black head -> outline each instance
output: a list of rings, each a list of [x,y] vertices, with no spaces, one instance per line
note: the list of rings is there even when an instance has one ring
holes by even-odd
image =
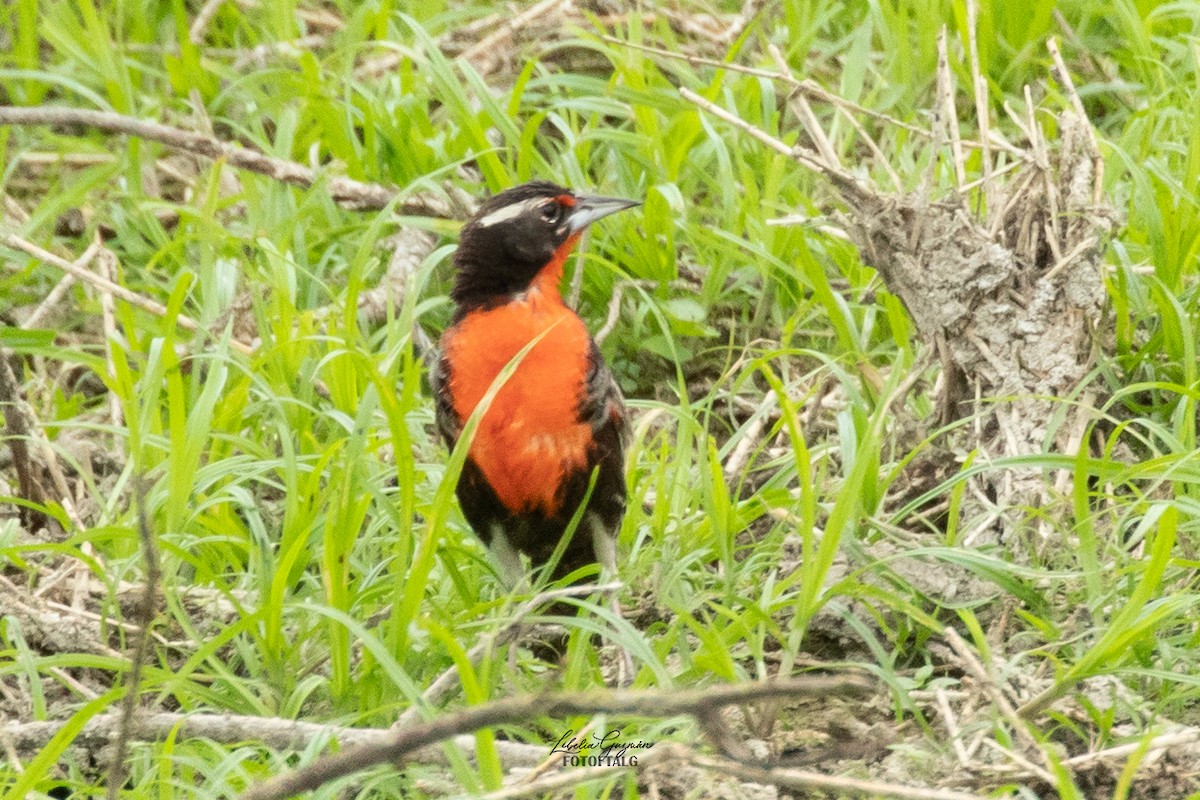
[[[526,290],[537,275],[552,262],[564,247],[568,249],[589,224],[607,215],[640,204],[632,200],[579,195],[566,188],[544,181],[534,181],[507,190],[488,198],[461,231],[459,247],[454,258],[457,274],[451,296],[460,311]]]

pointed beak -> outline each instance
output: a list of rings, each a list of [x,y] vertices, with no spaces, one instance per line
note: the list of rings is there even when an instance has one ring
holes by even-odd
[[[569,234],[575,234],[584,230],[587,226],[604,217],[629,208],[641,205],[641,201],[630,200],[622,198],[600,197],[581,195],[576,197],[576,203],[566,223]]]

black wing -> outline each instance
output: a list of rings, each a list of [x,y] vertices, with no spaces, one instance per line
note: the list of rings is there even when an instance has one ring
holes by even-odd
[[[450,368],[448,363],[440,352],[435,352],[429,360],[429,379],[435,403],[435,419],[438,430],[448,448],[452,449],[460,436],[463,425],[454,408],[449,389]]]
[[[594,341],[589,348],[589,367],[580,409],[580,418],[589,422],[593,431],[593,450],[589,459],[589,468],[599,468],[597,480],[588,509],[598,515],[609,530],[615,531],[619,526],[625,510],[626,495],[625,478],[625,452],[631,437],[629,417],[622,393]]]

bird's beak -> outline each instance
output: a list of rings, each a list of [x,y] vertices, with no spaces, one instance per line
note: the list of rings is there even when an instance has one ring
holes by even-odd
[[[576,202],[566,223],[568,233],[573,235],[582,231],[590,224],[609,215],[641,204],[641,202],[622,198],[600,197],[582,195],[575,198]]]

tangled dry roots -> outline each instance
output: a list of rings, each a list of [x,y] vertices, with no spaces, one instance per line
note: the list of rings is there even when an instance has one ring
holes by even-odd
[[[987,215],[972,214],[962,193],[929,202],[920,191],[901,197],[866,192],[855,198],[845,223],[865,262],[878,270],[888,288],[903,300],[923,338],[937,349],[943,369],[938,400],[942,425],[972,413],[976,424],[961,428],[953,447],[991,460],[1046,452],[1075,453],[1090,415],[1089,404],[1064,404],[1063,399],[1076,398],[1094,360],[1093,335],[1105,298],[1101,274],[1104,242],[1112,227],[1113,210],[1094,199],[1098,170],[1084,119],[1068,109],[1058,116],[1060,138],[1052,160],[1043,157],[1044,149],[1034,142],[1024,163],[1002,186],[993,178]],[[1041,508],[1051,502],[1050,487],[1040,469],[1010,468],[981,474],[971,496],[992,508],[983,515],[990,523],[977,526],[976,536],[989,529],[1002,536],[1010,524],[990,524],[1023,515],[1022,508]]]
[[[939,40],[938,84],[928,131],[862,108],[792,75],[779,52],[771,50],[781,70],[771,76],[792,86],[794,109],[811,145],[789,145],[683,88],[681,94],[708,112],[731,122],[772,148],[825,177],[842,202],[839,223],[889,289],[904,302],[922,338],[941,360],[937,397],[940,425],[971,417],[968,424],[949,427],[939,440],[935,466],[913,462],[914,470],[929,473],[913,481],[933,489],[967,457],[984,469],[971,476],[962,511],[964,545],[1011,540],[1030,514],[1037,517],[1043,539],[1057,515],[1051,508],[1067,487],[1070,474],[1003,462],[1044,453],[1075,454],[1085,444],[1095,400],[1085,382],[1094,362],[1094,332],[1104,306],[1102,253],[1117,216],[1102,195],[1103,162],[1093,132],[1054,41],[1047,42],[1067,104],[1051,125],[1040,125],[1030,89],[1025,90],[1025,117],[1004,106],[1025,141],[1019,145],[1006,141],[987,119],[991,102],[973,56],[977,141],[967,142],[960,133],[944,31]],[[883,152],[857,118],[865,116],[921,135],[928,143],[928,171],[915,191],[903,192],[897,171],[883,161]],[[808,100],[828,104],[851,121],[840,129],[859,140],[852,146],[834,147]],[[863,152],[862,143],[895,188],[888,192],[839,161],[837,152]],[[978,154],[978,177],[970,181],[964,152],[970,147]],[[1058,133],[1050,142],[1042,128]]]

